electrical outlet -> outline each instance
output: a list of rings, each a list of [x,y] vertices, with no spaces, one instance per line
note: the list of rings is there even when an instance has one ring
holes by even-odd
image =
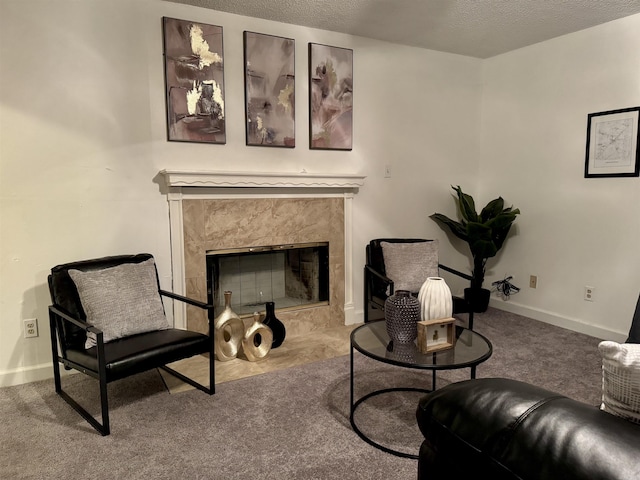
[[[384,177],[386,178],[390,178],[391,176],[391,166],[389,165],[385,165],[384,172]]]
[[[585,286],[584,289],[584,300],[587,301],[594,301],[595,289],[594,287],[590,286]]]
[[[38,337],[38,328],[37,319],[33,318],[35,319],[26,319],[22,322],[24,322],[24,337],[27,338]]]
[[[530,278],[529,287],[534,289],[537,288],[537,276],[533,275],[530,275]]]

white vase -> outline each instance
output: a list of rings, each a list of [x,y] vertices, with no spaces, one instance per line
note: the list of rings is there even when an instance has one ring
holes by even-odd
[[[419,293],[418,297],[421,307],[421,320],[427,320],[447,318],[452,317],[453,309],[452,295],[450,289],[443,278],[439,277],[428,277],[421,287]]]

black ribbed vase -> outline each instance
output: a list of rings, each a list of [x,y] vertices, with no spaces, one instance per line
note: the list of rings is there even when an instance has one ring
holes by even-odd
[[[286,330],[285,326],[275,315],[275,302],[266,302],[266,313],[265,317],[262,322],[262,323],[266,325],[272,330],[273,334],[272,348],[276,348],[280,346],[284,341],[286,334]]]
[[[385,315],[386,329],[389,336],[393,342],[402,344],[413,342],[417,337],[417,323],[420,319],[420,304],[417,298],[411,296],[410,292],[406,290],[399,290],[385,300]]]

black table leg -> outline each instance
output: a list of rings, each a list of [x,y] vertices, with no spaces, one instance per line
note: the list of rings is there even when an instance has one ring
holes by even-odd
[[[412,392],[429,393],[430,390],[412,387],[388,388],[371,392],[365,395],[354,402],[355,395],[354,392],[354,348],[351,344],[350,353],[350,423],[355,433],[362,439],[376,448],[383,451],[403,458],[418,459],[418,455],[399,451],[385,446],[373,440],[360,430],[355,421],[355,412],[360,405],[368,399],[375,396],[398,391]],[[433,373],[433,381],[435,387],[435,370]]]
[[[350,417],[353,418],[354,408],[354,349],[352,344],[350,347]]]

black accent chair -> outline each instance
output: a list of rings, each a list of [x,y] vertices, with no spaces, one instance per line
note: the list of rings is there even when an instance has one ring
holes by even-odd
[[[55,391],[102,435],[110,435],[107,386],[111,382],[155,368],[161,368],[185,382],[211,395],[215,393],[214,372],[214,350],[212,322],[213,316],[213,306],[169,292],[161,290],[156,270],[155,276],[159,296],[168,297],[207,311],[209,322],[209,335],[181,329],[171,328],[134,334],[105,343],[102,331],[89,324],[76,286],[68,271],[72,269],[83,272],[96,271],[125,264],[137,264],[153,258],[151,254],[138,254],[107,257],[64,264],[52,268],[48,281],[52,303],[49,310]],[[102,424],[62,389],[59,362],[67,370],[74,369],[99,380]],[[165,365],[194,355],[208,355],[209,367],[209,386],[205,386]],[[97,345],[89,348],[84,348],[88,333],[95,333]]]
[[[399,243],[408,243],[429,242],[433,240],[410,238],[381,238],[372,240],[366,246],[366,263],[364,269],[364,321],[369,322],[377,319],[384,318],[384,307],[386,299],[394,293],[394,281],[387,277],[382,246],[380,242]],[[473,310],[462,297],[453,296],[453,314],[468,313],[468,328],[473,330]],[[471,282],[473,277],[442,264],[438,262],[438,268]],[[377,314],[376,318],[371,318]]]

